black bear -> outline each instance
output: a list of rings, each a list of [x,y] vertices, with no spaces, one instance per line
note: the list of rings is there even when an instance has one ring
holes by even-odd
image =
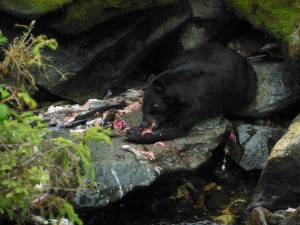
[[[236,52],[226,47],[216,43],[211,43],[197,49],[186,51],[169,65],[168,69],[157,76],[151,76],[149,79],[149,87],[145,92],[142,105],[143,119],[141,126],[129,129],[124,136],[127,141],[138,143],[153,143],[158,141],[169,140],[187,135],[190,129],[200,120],[222,114],[228,114],[233,113],[247,106],[255,96],[257,85],[257,79],[255,71],[247,62],[248,61]]]

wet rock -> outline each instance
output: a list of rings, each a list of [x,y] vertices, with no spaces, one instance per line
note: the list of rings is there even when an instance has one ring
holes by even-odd
[[[129,192],[138,189],[148,187],[155,181],[156,184],[169,185],[179,179],[184,175],[206,164],[210,159],[212,152],[220,143],[231,125],[227,120],[220,118],[216,118],[200,122],[191,132],[189,136],[171,141],[164,142],[163,144],[139,145],[128,143],[124,141],[123,136],[125,131],[115,131],[115,138],[112,139],[113,146],[109,146],[101,143],[89,143],[89,146],[92,150],[92,157],[95,166],[96,190],[89,190],[83,193],[77,194],[76,202],[82,207],[92,207],[103,206],[120,199]],[[153,153],[156,159],[152,160],[144,156],[139,157],[131,152],[122,150],[121,145],[129,145],[137,151],[144,151]],[[137,111],[135,113],[127,115],[124,119],[132,125],[139,123],[141,113]]]
[[[251,225],[268,225],[267,221],[266,220],[266,215],[270,214],[270,213],[267,209],[260,207],[256,207],[258,208],[253,209],[250,216],[247,221],[248,224]]]
[[[237,163],[244,169],[248,171],[255,169],[263,169],[270,153],[273,147],[276,143],[281,137],[284,133],[284,129],[278,128],[274,128],[267,126],[259,126],[248,124],[237,124],[236,128],[238,139],[237,143],[234,143],[230,155],[233,160]]]
[[[298,224],[300,221],[300,215],[299,217],[300,208],[295,209],[291,208],[289,208],[286,210],[279,210],[273,213],[266,209],[262,207],[256,207],[251,213],[251,214],[247,220],[247,224],[252,225],[281,225],[294,224]]]
[[[252,198],[251,204],[247,207],[250,209],[260,206],[264,207],[270,210],[277,210],[283,207],[297,207],[300,202],[300,188],[299,190],[300,180],[299,174],[300,166],[300,114],[294,120],[288,129],[287,133],[276,143],[269,157],[266,165],[261,175],[255,192]]]
[[[275,114],[296,103],[299,98],[300,90],[300,79],[294,79],[295,75],[293,74],[295,73],[299,75],[299,71],[292,70],[287,67],[288,63],[272,62],[257,62],[252,64],[257,74],[258,78],[258,88],[256,97],[252,103],[245,109],[242,110],[239,114],[243,116],[250,117],[258,118],[275,115]]]
[[[160,42],[186,20],[190,17],[190,10],[186,4],[182,3],[173,7],[167,7],[148,12],[132,14],[117,18],[104,24],[85,34],[64,46],[60,46],[57,51],[48,52],[47,56],[51,57],[51,67],[46,68],[45,74],[36,78],[38,84],[52,93],[62,97],[82,103],[91,98],[102,98],[108,89],[115,86],[137,66],[149,53]]]
[[[29,19],[34,19],[39,17],[48,13],[50,13],[58,9],[59,9],[65,5],[72,2],[74,0],[61,0],[57,1],[39,0],[27,0],[19,1],[5,0],[1,0],[0,3],[0,11],[16,16]]]

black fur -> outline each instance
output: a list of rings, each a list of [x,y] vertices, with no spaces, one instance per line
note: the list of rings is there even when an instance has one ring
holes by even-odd
[[[235,112],[247,106],[255,96],[256,92],[257,80],[256,75],[253,69],[244,58],[234,51],[224,46],[217,44],[209,44],[198,49],[185,52],[171,63],[168,70],[164,71],[156,77],[151,76],[149,79],[149,86],[144,95],[142,108],[143,114],[143,121],[141,127],[131,129],[127,131],[125,138],[129,141],[139,143],[153,143],[159,141],[173,139],[187,135],[190,129],[200,120],[222,114],[227,114]],[[145,127],[153,126],[153,134],[141,135],[141,129]]]

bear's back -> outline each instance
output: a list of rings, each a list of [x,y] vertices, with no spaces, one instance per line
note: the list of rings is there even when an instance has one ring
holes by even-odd
[[[181,103],[194,106],[200,114],[209,114],[209,116],[214,116],[221,113],[231,113],[247,106],[256,95],[257,81],[256,75],[252,67],[248,64],[247,60],[233,50],[219,44],[211,43],[204,46],[199,49],[189,50],[173,60],[169,66],[169,70],[157,77],[167,84],[166,97],[174,96],[174,98],[180,99]]]

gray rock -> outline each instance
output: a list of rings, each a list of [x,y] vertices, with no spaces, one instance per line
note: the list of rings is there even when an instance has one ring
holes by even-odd
[[[277,225],[288,225],[299,224],[300,220],[299,214],[300,210],[300,208],[287,208],[273,212],[271,212],[268,210],[262,207],[256,207],[251,213],[251,214],[247,220],[247,224],[252,225],[270,225],[268,224]]]
[[[223,18],[225,19],[221,21],[201,22],[192,22],[186,23],[180,31],[177,43],[178,47],[178,50],[180,50],[184,51],[189,49],[198,48],[208,41],[217,36],[221,33],[224,28],[224,27],[229,25],[230,21],[229,19]]]
[[[186,4],[183,3],[173,7],[167,7],[144,13],[142,15],[133,14],[118,18],[112,22],[108,22],[98,27],[97,32],[91,32],[78,37],[75,41],[69,43],[68,46],[62,46],[57,50],[53,52],[49,52],[48,56],[52,58],[51,67],[46,67],[45,74],[36,77],[38,84],[52,93],[62,97],[82,103],[91,98],[102,98],[108,89],[115,86],[141,62],[157,44],[190,17],[190,10]]]
[[[282,206],[294,207],[299,205],[300,201],[300,178],[299,174],[300,166],[300,114],[294,120],[288,129],[287,133],[276,143],[269,157],[266,165],[261,175],[255,192],[252,198],[251,204],[247,208],[250,209],[260,206],[264,207],[272,211],[281,209]]]
[[[206,20],[223,19],[229,16],[228,15],[228,14],[223,6],[223,4],[218,0],[213,0],[209,1],[203,0],[190,0],[188,1],[192,9],[193,15],[194,18],[199,19]]]
[[[234,147],[231,152],[231,156],[235,162],[239,164],[242,168],[248,171],[255,169],[263,169],[270,153],[273,147],[280,138],[284,134],[284,130],[280,128],[274,128],[266,126],[259,126],[248,124],[241,124],[236,127],[238,138],[238,143],[234,145]]]
[[[180,33],[179,39],[182,46],[182,49],[185,50],[191,49],[199,47],[204,44],[204,42],[208,40],[207,30],[203,27],[198,26],[194,23],[189,23],[185,25]]]
[[[258,86],[257,95],[253,102],[245,109],[240,112],[241,115],[250,117],[259,118],[264,117],[271,116],[294,104],[299,99],[300,89],[300,79],[294,79],[297,73],[299,76],[299,70],[291,70],[288,66],[287,68],[287,63],[271,62],[266,62],[262,63],[253,63],[253,66],[257,74],[258,78]]]
[[[184,51],[187,50],[200,47],[204,44],[209,41],[216,40],[225,40],[227,36],[223,33],[225,29],[228,34],[232,33],[232,30],[230,30],[231,22],[229,15],[222,20],[203,21],[199,20],[190,20],[185,23],[173,34],[165,40],[155,49],[149,55],[144,63],[149,66],[158,70],[159,71],[165,70],[173,59]]]
[[[111,147],[101,143],[89,143],[92,153],[92,157],[95,167],[95,172],[96,190],[88,190],[83,193],[78,193],[76,199],[77,204],[81,207],[94,207],[103,206],[120,199],[131,191],[150,186],[154,182],[166,185],[170,185],[184,175],[206,164],[210,159],[212,152],[220,143],[224,134],[227,133],[231,125],[228,121],[221,118],[216,118],[200,122],[193,130],[189,136],[171,141],[164,142],[166,147],[157,144],[147,145],[138,145],[125,142],[123,138],[124,133],[118,133],[121,137],[111,139],[113,143]],[[122,150],[120,146],[126,144],[137,150],[145,150],[154,153],[156,159],[152,161],[145,157],[141,156],[137,156],[131,152]],[[127,115],[126,121],[132,124],[140,122],[139,118],[135,112],[131,115]]]
[[[271,213],[266,209],[262,207],[258,207],[254,209],[253,210],[250,215],[248,219],[247,220],[247,224],[252,225],[268,225],[268,223],[266,219],[266,216],[270,215]]]

